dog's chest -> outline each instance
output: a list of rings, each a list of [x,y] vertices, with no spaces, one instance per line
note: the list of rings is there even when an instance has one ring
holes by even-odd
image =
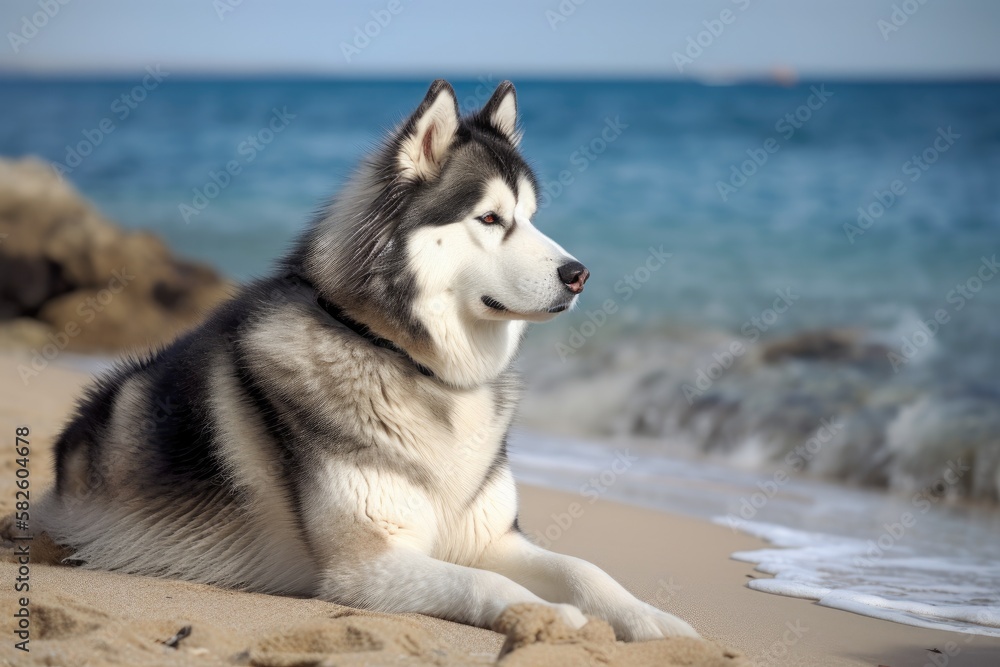
[[[385,386],[360,422],[367,427],[367,434],[381,453],[388,457],[398,456],[426,469],[429,476],[457,491],[480,482],[497,455],[510,420],[509,410],[499,404],[496,389],[488,386],[467,390],[456,390],[440,386],[429,382],[405,387],[399,385]]]
[[[323,507],[353,515],[351,523],[367,524],[388,538],[404,540],[427,553],[466,557],[475,552],[480,537],[508,528],[516,510],[513,482],[497,460],[513,408],[497,400],[497,390],[487,387],[463,391],[394,382],[367,394],[368,400],[356,402],[347,413],[356,426],[355,440],[364,445],[349,452],[327,455],[322,489]],[[497,484],[509,483],[510,492],[496,498]]]

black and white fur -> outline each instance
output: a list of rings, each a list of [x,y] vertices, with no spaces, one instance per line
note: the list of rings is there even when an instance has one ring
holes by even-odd
[[[361,167],[346,187],[304,234],[273,276],[248,285],[197,329],[150,357],[121,363],[91,388],[56,445],[57,488],[45,499],[38,522],[51,537],[74,550],[72,560],[86,567],[184,579],[263,592],[301,594],[384,612],[418,612],[488,628],[505,608],[516,603],[548,604],[574,627],[585,622],[580,611],[608,620],[623,640],[697,634],[688,624],[635,598],[595,565],[533,545],[518,529],[516,492],[504,445],[519,391],[510,367],[528,321],[544,321],[573,305],[587,275],[581,264],[534,227],[537,180],[519,154],[515,88],[504,81],[481,111],[462,119],[450,84],[437,80],[413,115]]]

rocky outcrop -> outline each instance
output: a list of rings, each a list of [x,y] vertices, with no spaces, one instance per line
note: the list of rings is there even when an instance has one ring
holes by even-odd
[[[230,292],[229,287],[211,267],[174,257],[159,237],[147,232],[123,230],[100,215],[72,186],[42,162],[32,159],[14,161],[0,159],[0,347],[21,346],[37,349],[47,346],[78,351],[112,351],[124,348],[144,348],[162,343],[195,324]]]

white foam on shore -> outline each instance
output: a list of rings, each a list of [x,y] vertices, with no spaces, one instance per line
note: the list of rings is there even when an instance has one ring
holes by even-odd
[[[739,528],[780,548],[738,552],[732,555],[733,559],[756,564],[756,569],[774,577],[754,579],[747,584],[752,589],[768,593],[816,600],[821,605],[916,626],[990,636],[1000,636],[1000,565],[973,554],[964,554],[958,544],[952,555],[922,556],[903,546],[893,549],[893,557],[879,556],[869,541],[795,530],[767,523],[748,522]],[[731,525],[726,517],[716,517],[715,523]]]

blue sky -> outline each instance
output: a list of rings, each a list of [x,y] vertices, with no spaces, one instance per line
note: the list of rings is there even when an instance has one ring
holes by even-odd
[[[1000,2],[989,0],[641,0],[438,1],[382,0],[370,2],[227,0],[70,0],[33,33],[25,24],[45,6],[56,7],[60,0],[4,0],[0,9],[0,70],[26,72],[134,72],[156,63],[171,71],[232,72],[300,72],[355,76],[522,76],[533,75],[744,76],[789,69],[803,76],[938,77],[1000,75]],[[703,50],[687,62],[689,41],[713,26],[718,34],[702,34]],[[385,25],[369,24],[369,42],[354,37],[373,20],[372,12],[380,14]]]

